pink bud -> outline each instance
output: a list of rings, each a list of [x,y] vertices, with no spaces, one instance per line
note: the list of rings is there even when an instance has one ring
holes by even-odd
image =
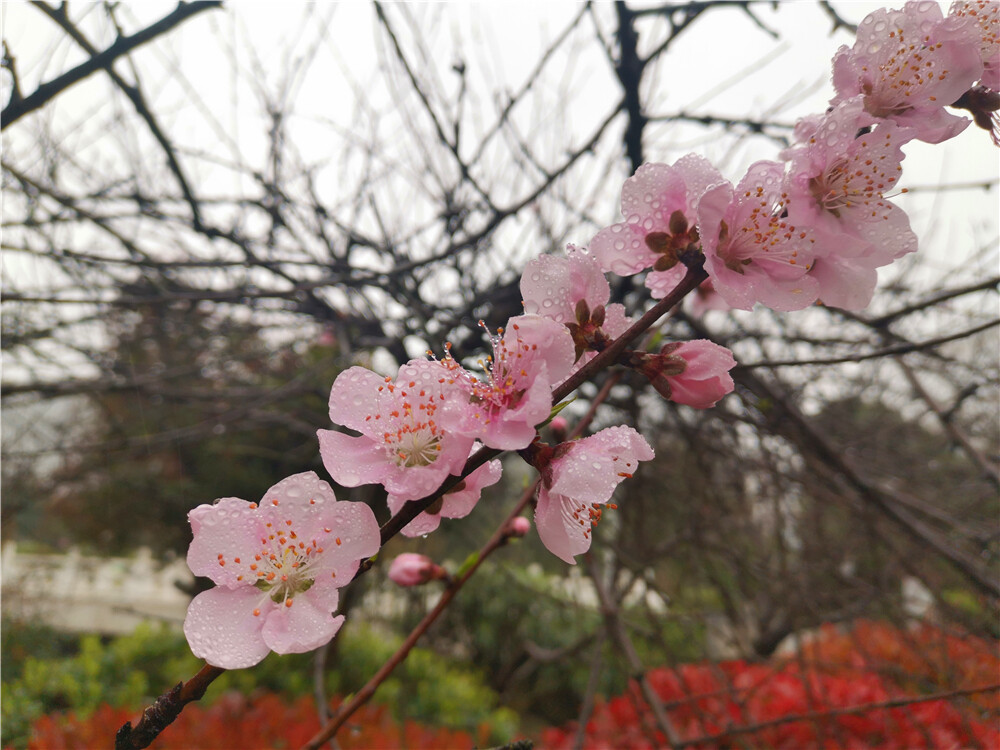
[[[530,532],[530,523],[528,519],[522,516],[518,516],[511,521],[509,527],[510,536],[515,537],[524,537]]]
[[[556,416],[551,421],[549,425],[554,437],[560,442],[564,441],[567,435],[568,429],[568,422],[563,416]]]
[[[648,377],[656,390],[668,399],[700,409],[705,409],[715,405],[720,399],[734,389],[734,382],[728,371],[737,364],[729,350],[710,341],[704,339],[668,344],[657,355],[643,352],[628,352],[625,362]]]
[[[673,351],[673,355],[682,358],[687,365],[681,374],[669,378],[672,391],[671,400],[703,410],[713,406],[724,396],[734,389],[734,382],[728,371],[737,364],[729,350],[708,340],[692,340],[681,344]]]
[[[447,573],[426,556],[413,553],[403,553],[396,557],[391,564],[388,575],[391,580],[401,586],[412,586],[421,585],[429,581],[446,577]]]

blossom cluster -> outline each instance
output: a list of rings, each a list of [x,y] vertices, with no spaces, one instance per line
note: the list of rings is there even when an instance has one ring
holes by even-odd
[[[607,275],[629,276],[642,272],[653,299],[669,296],[688,273],[701,277],[700,306],[751,309],[757,302],[778,311],[800,310],[818,302],[855,311],[869,304],[879,269],[917,248],[906,214],[890,201],[900,177],[904,146],[915,139],[935,144],[959,134],[971,122],[945,109],[963,106],[996,139],[1000,76],[997,2],[956,2],[946,17],[935,2],[908,2],[902,10],[877,10],[861,22],[853,47],[841,47],[832,64],[835,96],[825,114],[803,118],[795,128],[795,141],[773,161],[756,161],[734,185],[704,158],[689,154],[673,164],[644,164],[624,184],[621,197],[623,221],[599,230],[587,247],[569,246],[565,255],[543,255],[528,262],[520,280],[524,311],[489,336],[491,352],[472,367],[451,357],[412,359],[387,378],[357,365],[339,374],[332,386],[328,413],[338,429],[318,431],[320,457],[339,486],[382,485],[390,512],[398,515],[409,501],[431,501],[401,532],[409,537],[432,533],[444,518],[459,519],[472,512],[484,488],[501,480],[501,462],[492,459],[466,474],[467,461],[480,447],[517,452],[539,472],[534,521],[541,542],[567,564],[591,546],[594,530],[619,484],[655,455],[652,447],[633,426],[614,426],[580,439],[543,444],[538,429],[553,416],[553,391],[621,336],[632,342],[642,332],[612,295]],[[229,497],[194,509],[189,515],[194,537],[188,556],[190,568],[218,585],[193,599],[184,627],[193,652],[215,665],[231,669],[255,664],[271,650],[284,653],[314,649],[335,635],[344,618],[335,615],[339,590],[382,543],[372,510],[365,504],[338,502],[327,483],[310,473],[290,477],[269,490],[259,505]],[[712,341],[670,341],[657,350],[625,349],[610,363],[643,374],[658,393],[678,404],[710,409],[733,389],[733,354]],[[389,576],[405,586],[450,577],[434,562],[411,555],[394,563]],[[515,537],[527,532],[523,518],[510,532]]]
[[[961,133],[971,121],[946,110],[948,105],[965,107],[997,141],[1000,100],[1000,4],[987,0],[954,3],[947,17],[936,2],[909,2],[900,10],[879,9],[862,20],[853,47],[842,46],[834,58],[833,81],[836,93],[826,113],[801,119],[795,130],[795,142],[780,154],[782,161],[758,161],[734,187],[705,159],[689,154],[673,164],[643,164],[622,188],[621,208],[624,220],[597,233],[589,247],[603,270],[627,276],[651,268],[644,281],[654,297],[664,297],[683,277],[685,257],[703,256],[711,291],[727,306],[748,311],[756,302],[779,311],[801,310],[817,302],[850,310],[862,309],[871,301],[878,269],[915,250],[918,243],[904,212],[889,200],[901,174],[902,147],[914,139],[936,144]]]

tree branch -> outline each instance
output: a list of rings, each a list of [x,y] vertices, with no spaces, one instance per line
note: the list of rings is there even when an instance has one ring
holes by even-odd
[[[25,115],[38,109],[79,81],[102,69],[110,70],[116,59],[145,43],[169,31],[188,18],[204,10],[222,7],[221,0],[200,0],[192,3],[181,2],[174,11],[157,22],[128,37],[119,37],[116,42],[102,52],[94,54],[85,62],[47,83],[40,85],[33,93],[22,97],[12,94],[11,99],[0,114],[0,129],[4,129]],[[65,15],[65,3],[57,10],[40,1],[34,4],[52,17],[60,14]]]

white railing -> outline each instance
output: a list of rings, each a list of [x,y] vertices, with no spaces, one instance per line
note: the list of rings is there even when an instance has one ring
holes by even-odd
[[[38,554],[21,552],[14,542],[3,545],[0,569],[4,614],[22,620],[35,620],[63,631],[122,634],[131,632],[139,622],[150,620],[164,621],[179,627],[183,620],[189,599],[174,583],[193,583],[193,577],[182,558],[166,563],[156,561],[148,549],[142,549],[133,557],[96,557],[83,555],[75,548],[64,554]]]

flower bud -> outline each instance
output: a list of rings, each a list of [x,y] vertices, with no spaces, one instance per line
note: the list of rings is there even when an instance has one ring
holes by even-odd
[[[728,372],[736,363],[730,350],[706,340],[695,340],[686,342],[666,344],[658,355],[634,351],[624,353],[623,363],[643,373],[651,382],[654,388],[667,399],[701,409],[712,407],[724,396],[733,390],[734,382]]]
[[[563,416],[556,416],[550,422],[549,427],[552,432],[553,436],[557,442],[564,442],[568,433],[568,422]]]
[[[421,585],[435,579],[443,579],[447,577],[447,572],[426,556],[413,553],[403,553],[396,557],[391,564],[388,574],[390,580],[401,586],[414,586]]]
[[[529,532],[531,527],[528,519],[522,516],[518,516],[511,521],[508,528],[508,532],[511,537],[525,537]]]

